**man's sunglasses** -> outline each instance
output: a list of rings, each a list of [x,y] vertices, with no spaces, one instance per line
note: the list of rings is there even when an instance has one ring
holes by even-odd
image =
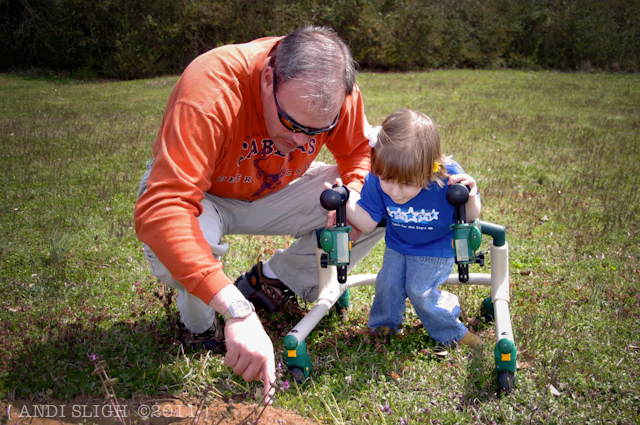
[[[315,135],[332,130],[336,126],[338,122],[339,116],[339,112],[332,124],[326,127],[321,128],[317,129],[305,127],[299,124],[285,114],[279,106],[276,94],[276,76],[275,69],[274,67],[273,76],[273,93],[278,114],[280,121],[284,127],[293,132],[300,132],[304,133],[308,135]]]

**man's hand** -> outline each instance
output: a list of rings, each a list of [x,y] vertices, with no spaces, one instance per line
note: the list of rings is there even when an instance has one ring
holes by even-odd
[[[360,194],[352,189],[349,193],[349,199],[347,202],[347,225],[352,225],[352,230],[350,236],[351,241],[356,242],[359,237],[362,233],[360,229],[351,223],[349,219],[349,211],[353,211],[355,207],[356,202],[360,199]],[[334,210],[328,212],[325,228],[335,226],[336,222],[336,211]],[[336,178],[336,185],[341,186],[344,184],[340,178]],[[331,183],[325,182],[324,184],[325,188],[330,189],[333,187]]]
[[[270,385],[276,382],[274,352],[272,343],[255,312],[254,312],[244,319],[231,319],[226,322],[224,331],[227,350],[225,361],[234,373],[242,376],[245,381],[263,380],[265,386],[264,397],[269,402],[275,391]],[[208,304],[219,313],[224,312],[233,301],[244,297],[235,285],[229,285],[220,290]]]
[[[244,319],[232,319],[227,322],[224,329],[227,352],[225,359],[227,365],[232,368],[234,374],[241,375],[246,382],[262,379],[265,385],[264,397],[272,397],[271,383],[276,383],[274,353],[272,343],[263,328],[261,323],[256,314],[254,313]]]

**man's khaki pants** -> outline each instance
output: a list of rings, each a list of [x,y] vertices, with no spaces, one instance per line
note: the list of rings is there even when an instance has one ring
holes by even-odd
[[[305,174],[278,191],[256,201],[249,202],[206,194],[202,202],[203,212],[198,218],[203,233],[215,257],[220,259],[226,252],[230,245],[221,243],[222,236],[232,234],[263,235],[293,235],[297,240],[286,249],[277,251],[269,261],[269,265],[279,279],[295,293],[306,301],[315,301],[317,297],[318,275],[315,254],[317,243],[316,230],[324,228],[328,211],[321,206],[319,201],[325,182],[334,183],[339,176],[337,166],[314,162]],[[212,325],[216,312],[198,298],[188,293],[180,282],[176,281],[147,245],[143,243],[145,256],[150,264],[154,275],[162,282],[179,291],[177,304],[184,324],[192,333],[202,333]],[[373,232],[361,235],[353,246],[349,270],[356,266],[384,236],[384,228],[378,228]],[[141,180],[139,194],[145,192],[149,169]]]

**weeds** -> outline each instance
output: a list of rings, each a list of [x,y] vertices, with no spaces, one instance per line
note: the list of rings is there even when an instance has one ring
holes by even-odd
[[[92,353],[88,356],[94,366],[94,370],[91,375],[98,375],[100,379],[103,388],[106,394],[106,400],[108,400],[116,417],[121,425],[128,425],[124,418],[124,410],[120,405],[114,390],[113,388],[119,379],[115,378],[109,378],[105,370],[106,365],[106,361],[102,360],[99,360],[98,356]]]
[[[423,110],[439,125],[444,149],[477,179],[483,200],[482,219],[507,226],[511,274],[511,311],[520,364],[514,395],[497,398],[491,343],[476,353],[462,347],[443,357],[434,354],[435,343],[417,323],[411,307],[406,312],[406,335],[378,339],[355,332],[365,327],[374,289],[365,286],[352,291],[348,318],[326,317],[307,339],[314,370],[311,379],[278,393],[273,406],[290,410],[321,423],[367,424],[380,423],[474,424],[603,423],[640,423],[640,397],[637,393],[640,366],[640,206],[639,79],[638,75],[537,73],[514,71],[438,71],[427,73],[386,74],[362,73],[358,78],[369,120],[374,126],[399,107]],[[152,278],[133,229],[132,214],[137,186],[176,76],[149,81],[89,83],[32,79],[0,75],[0,139],[3,170],[0,197],[0,354],[0,398],[28,398],[47,393],[64,400],[83,394],[105,396],[95,377],[88,377],[88,352],[122,360],[109,365],[109,376],[117,376],[119,402],[140,394],[152,397],[186,394],[193,398],[209,388],[208,396],[235,402],[252,401],[260,383],[245,383],[224,365],[224,356],[207,354],[181,346],[173,293]],[[288,237],[234,236],[224,237],[231,246],[223,260],[226,273],[233,278],[251,267],[260,253],[267,255],[292,242]],[[448,289],[460,297],[464,321],[491,342],[494,328],[475,321],[480,304],[489,293],[485,288],[456,287]],[[300,318],[282,313],[262,318],[282,362],[283,336]],[[352,273],[377,273],[382,260],[383,246],[378,246]],[[326,150],[317,159],[332,162]]]
[[[267,409],[273,402],[276,393],[286,391],[289,387],[288,381],[282,382],[282,370],[279,366],[277,376],[277,381],[271,384],[273,389],[270,395],[255,394],[259,402],[253,409],[242,409],[245,413],[237,413],[242,417],[238,422],[234,422],[233,417],[237,416],[235,411],[239,406],[229,399],[227,403],[226,412],[221,412],[219,418],[213,417],[209,419],[209,404],[213,397],[221,397],[220,392],[210,384],[196,393],[197,402],[190,416],[189,425],[219,425],[226,421],[235,425],[257,425],[261,423],[261,418]],[[150,413],[153,409],[139,409],[135,412],[128,412],[127,407],[121,405],[116,395],[114,388],[118,382],[118,378],[109,378],[106,372],[107,361],[99,359],[98,355],[92,353],[88,356],[94,368],[92,376],[98,375],[105,394],[111,408],[109,417],[115,417],[120,425],[130,425],[135,414]],[[144,416],[139,419],[148,421],[150,416]],[[7,416],[11,411],[7,409]]]

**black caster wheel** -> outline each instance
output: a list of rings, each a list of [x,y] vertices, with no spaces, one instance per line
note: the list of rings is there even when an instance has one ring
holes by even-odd
[[[493,304],[490,297],[487,297],[482,303],[480,311],[480,315],[483,317],[486,323],[492,323],[494,320],[494,309]]]
[[[304,372],[301,368],[297,367],[293,367],[290,369],[290,373],[292,380],[293,380],[299,385],[300,385],[304,382],[305,378]]]
[[[508,371],[502,371],[498,373],[498,386],[499,384],[498,393],[500,395],[506,395],[511,393],[514,387],[515,381],[515,376],[514,372]]]
[[[348,307],[342,307],[337,303],[332,306],[332,307],[329,311],[330,314],[334,314],[338,316],[342,321],[346,320],[348,316]]]

